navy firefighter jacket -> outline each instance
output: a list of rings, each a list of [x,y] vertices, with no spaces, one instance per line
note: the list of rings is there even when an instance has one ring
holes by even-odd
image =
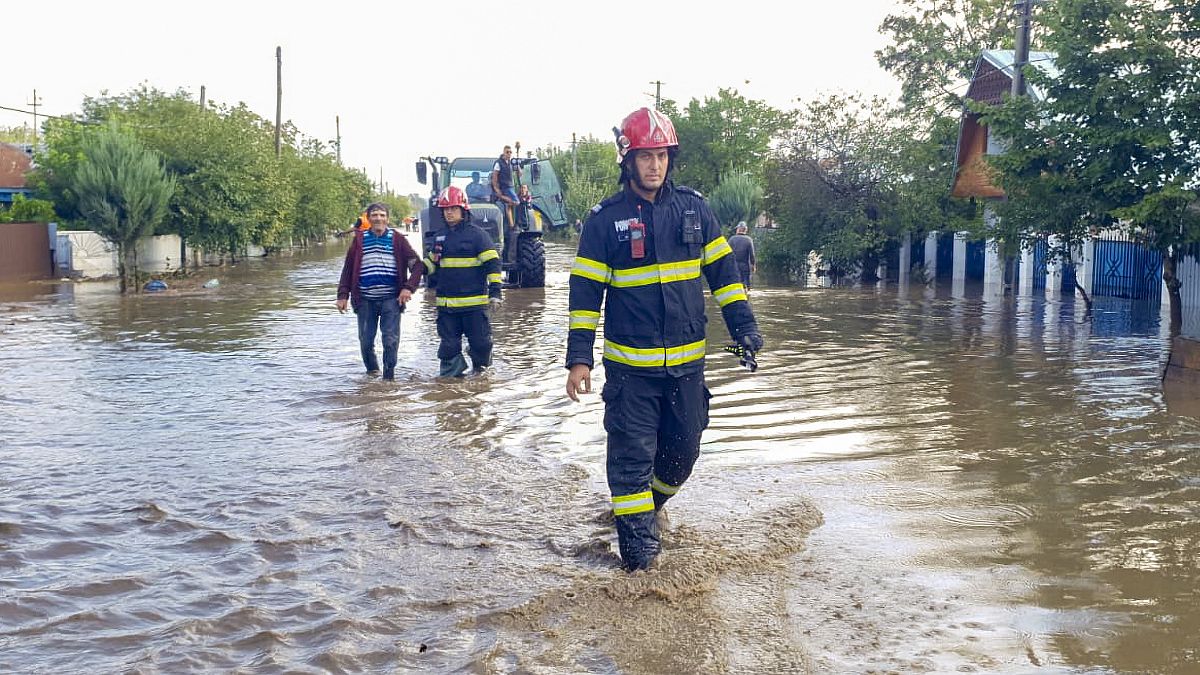
[[[455,228],[445,228],[437,233],[432,246],[422,261],[430,278],[430,287],[436,286],[436,304],[440,311],[459,312],[478,310],[487,306],[489,297],[500,297],[501,265],[490,236],[482,228],[470,223],[464,223]]]
[[[603,300],[605,315],[603,357],[607,368],[626,369],[639,374],[680,376],[704,370],[706,320],[702,275],[720,307],[729,333],[736,340],[758,330],[730,247],[701,194],[667,180],[653,204],[636,195],[629,187],[597,204],[584,224],[569,282],[570,317],[566,367],[582,363],[592,368],[594,342]],[[638,259],[635,241],[644,229],[644,250]]]

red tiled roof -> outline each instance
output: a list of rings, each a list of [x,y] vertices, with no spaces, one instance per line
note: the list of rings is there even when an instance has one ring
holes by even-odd
[[[995,105],[1001,102],[1004,95],[1010,92],[1012,85],[1012,79],[1010,75],[997,68],[989,62],[981,60],[976,73],[970,85],[966,96],[973,100]]]
[[[25,174],[30,170],[32,162],[28,156],[21,148],[5,143],[0,143],[0,188],[26,188]]]

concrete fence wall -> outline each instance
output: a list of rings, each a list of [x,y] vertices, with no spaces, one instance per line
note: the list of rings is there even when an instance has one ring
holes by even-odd
[[[82,279],[103,279],[117,276],[119,268],[117,247],[93,231],[58,232],[55,248],[56,275]],[[170,273],[180,269],[180,237],[172,234],[142,238],[138,243],[138,263],[139,271],[152,274]],[[188,263],[198,259],[206,266],[218,266],[229,262],[229,255],[225,253],[212,253],[199,249],[188,249]],[[251,245],[247,246],[241,257],[253,257],[265,255],[265,248]]]
[[[118,251],[116,246],[93,231],[58,232],[56,247],[57,274],[84,279],[97,279],[115,277],[119,271]],[[141,239],[138,243],[138,267],[141,272],[154,274],[174,271],[179,268],[180,242],[178,235],[161,235]]]

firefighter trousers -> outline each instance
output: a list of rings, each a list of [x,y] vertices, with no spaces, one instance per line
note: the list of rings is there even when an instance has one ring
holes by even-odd
[[[466,335],[468,343],[468,352],[473,368],[478,371],[490,365],[493,345],[491,328],[486,310],[482,306],[478,309],[462,312],[438,311],[436,325],[440,341],[438,356],[443,366],[441,375],[458,376],[465,372],[466,364],[462,357],[462,337]]]
[[[639,375],[622,369],[609,368],[602,394],[605,403],[604,426],[607,433],[607,478],[612,497],[621,557],[632,570],[648,566],[660,549],[655,512],[677,492],[690,475],[698,457],[701,434],[708,424],[710,394],[705,386],[703,371],[680,377]]]

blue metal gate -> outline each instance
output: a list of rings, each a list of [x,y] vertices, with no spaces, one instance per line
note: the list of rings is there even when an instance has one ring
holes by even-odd
[[[1162,258],[1161,253],[1149,250],[1135,243],[1124,241],[1096,240],[1095,245],[1093,283],[1093,295],[1098,296],[1153,300],[1161,300]]]
[[[925,265],[925,239],[923,235],[919,238],[914,235],[911,242],[910,249],[910,266]]]
[[[1034,291],[1044,291],[1046,286],[1047,276],[1047,265],[1046,260],[1048,252],[1048,243],[1044,240],[1038,240],[1033,248],[1032,263],[1032,286]]]
[[[943,232],[938,235],[937,242],[936,261],[938,278],[950,278],[953,274],[954,236],[954,232]]]
[[[981,281],[984,277],[985,273],[985,258],[984,253],[986,248],[987,242],[983,240],[977,240],[975,241],[967,241],[965,249],[966,260],[965,263],[965,278],[968,279]]]

